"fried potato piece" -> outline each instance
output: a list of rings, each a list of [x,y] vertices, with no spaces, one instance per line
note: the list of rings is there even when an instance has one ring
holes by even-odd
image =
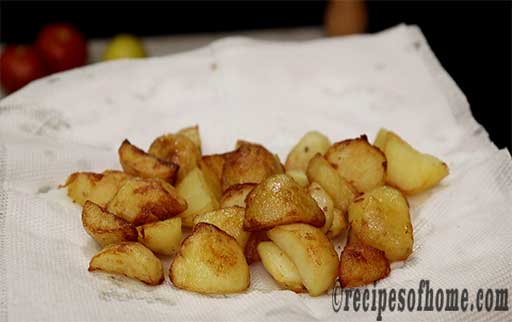
[[[293,262],[297,268],[301,277],[303,283],[310,295],[315,296],[321,295],[329,289],[333,284],[336,278],[338,265],[338,256],[333,245],[327,237],[319,229],[309,225],[298,223],[278,226],[268,231],[267,235]]]
[[[158,179],[151,179],[131,178],[124,183],[111,201],[107,204],[107,211],[135,225],[138,225],[155,221],[167,219],[177,215],[187,209],[187,202],[179,195],[175,188],[165,181]]]
[[[368,143],[366,135],[362,135],[360,138],[341,141],[332,145],[325,154],[326,160],[335,168],[338,173],[350,183],[360,192],[366,192],[371,190],[376,187],[384,185],[386,173],[386,159],[383,153],[377,148]]]
[[[192,227],[194,217],[199,214],[215,210],[219,208],[219,202],[214,192],[208,182],[202,170],[198,168],[193,168],[187,175],[176,187],[176,189],[179,195],[186,200],[188,207],[185,211],[180,214],[183,226],[188,227]]]
[[[442,161],[431,155],[419,152],[393,132],[388,131],[381,129],[376,139],[376,143],[386,156],[387,160],[387,173],[386,180],[388,184],[393,186],[408,194],[414,194],[422,192],[435,186],[444,178],[449,174],[448,166]]]
[[[390,272],[390,266],[389,262],[382,251],[365,244],[351,234],[347,245],[342,252],[339,267],[339,277],[343,288],[347,287],[348,288],[361,286],[369,284],[388,276]]]
[[[329,164],[325,158],[318,154],[310,160],[306,173],[310,182],[317,182],[332,197],[335,207],[339,209],[343,212],[347,211],[348,207],[357,194],[356,190],[346,180],[341,177],[333,167]]]
[[[124,241],[137,241],[137,232],[134,226],[124,220],[109,213],[99,206],[90,201],[86,201],[82,211],[82,223],[85,230],[99,245],[104,246],[111,244],[115,244]]]
[[[177,132],[178,135],[182,135],[188,138],[188,139],[194,143],[201,153],[201,151],[202,147],[200,134],[199,131],[199,126],[197,125],[193,125],[195,126],[187,127],[182,129]]]
[[[107,170],[102,173],[82,172],[77,172],[70,175],[67,180],[64,186],[68,188],[68,196],[75,202],[83,206],[88,199],[102,207],[104,207],[111,200],[125,181],[132,176],[120,171],[111,170]]]
[[[318,153],[322,155],[328,150],[331,145],[330,140],[324,135],[316,131],[311,131],[306,133],[294,147],[288,155],[285,165],[286,171],[295,170],[305,172],[307,168],[309,161]]]
[[[298,293],[306,291],[302,283],[302,279],[295,264],[291,260],[284,252],[271,241],[266,241],[258,244],[257,249],[260,258],[266,270],[281,287],[282,288],[291,290]]]
[[[122,243],[109,245],[104,248],[92,258],[89,264],[89,272],[100,271],[109,273],[118,274],[139,280],[148,285],[160,285],[164,280],[163,269],[162,264],[158,258],[147,248],[138,242],[120,242]]]
[[[298,170],[290,170],[286,171],[286,174],[294,179],[299,185],[303,187],[307,187],[309,184],[309,182],[306,173],[302,171]]]
[[[325,222],[323,227],[321,227],[322,232],[327,233],[331,226],[333,222],[333,216],[334,204],[331,198],[325,190],[317,183],[313,181],[308,188],[308,192],[312,198],[316,201],[317,204],[324,214],[325,218]]]
[[[344,213],[340,210],[334,207],[333,212],[333,219],[331,227],[329,229],[326,234],[328,238],[333,239],[341,235],[348,227],[347,219],[346,218]]]
[[[349,222],[355,235],[364,243],[375,248],[382,250],[390,261],[405,260],[412,253],[413,239],[413,232],[407,199],[397,190],[388,186],[382,186],[364,194],[356,199],[350,207],[348,212]]]
[[[204,162],[201,159],[198,163],[198,168],[201,170],[208,185],[215,196],[217,200],[220,200],[222,193],[221,183],[220,179],[216,176],[215,172]]]
[[[126,173],[139,177],[146,178],[159,178],[165,181],[172,183],[174,182],[179,166],[171,162],[160,160],[153,156],[146,153],[142,150],[135,146],[125,139],[118,150],[121,165]]]
[[[220,207],[224,208],[236,206],[244,208],[247,206],[245,202],[247,195],[258,185],[253,183],[246,183],[244,184],[237,184],[232,186],[226,190],[223,194],[221,198]]]
[[[236,184],[251,183],[259,183],[269,176],[283,172],[282,166],[275,156],[262,146],[258,144],[244,142],[234,151],[226,154],[223,168],[222,185],[223,191]]]
[[[300,186],[290,177],[285,174],[277,174],[266,179],[260,184],[247,196],[246,203],[247,205],[244,224],[244,229],[250,231],[265,230],[280,225],[300,222],[310,224],[317,227],[322,227],[325,223],[325,216],[313,198]]]
[[[205,165],[210,168],[211,172],[212,171],[221,183],[222,180],[223,166],[224,166],[225,158],[226,154],[215,154],[211,155],[207,155],[202,157],[202,160]]]
[[[269,241],[269,239],[266,233],[266,231],[256,231],[251,233],[244,250],[244,254],[246,258],[248,264],[250,265],[253,263],[260,261],[260,258],[257,249],[258,244],[261,242],[265,241]]]
[[[179,288],[195,292],[207,294],[224,294],[241,292],[247,289],[250,284],[250,272],[242,250],[235,239],[213,225],[205,223],[200,223],[195,226],[192,234],[184,240],[178,253],[171,264],[169,274],[171,280],[174,285]]]
[[[137,227],[138,237],[138,241],[147,247],[153,252],[169,256],[175,253],[179,248],[183,236],[182,232],[181,219],[180,217],[175,217],[166,220],[155,222],[145,224]]]
[[[176,164],[179,166],[176,182],[180,182],[190,171],[196,167],[198,162],[201,158],[201,153],[199,148],[186,136],[179,134],[168,134],[159,137],[153,141],[149,149],[148,153],[159,159]]]
[[[213,225],[222,230],[234,238],[240,245],[243,250],[251,234],[243,229],[243,225],[245,213],[245,209],[240,207],[231,207],[215,210],[210,212],[197,215],[194,219],[194,226],[200,223],[208,223]]]

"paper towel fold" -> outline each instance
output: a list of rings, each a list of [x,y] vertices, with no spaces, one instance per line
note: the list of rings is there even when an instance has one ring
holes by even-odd
[[[71,172],[81,170],[101,171],[108,168],[119,168],[115,149],[125,137],[145,149],[156,135],[199,123],[206,154],[231,150],[237,138],[261,142],[284,158],[291,147],[309,129],[318,129],[334,140],[368,134],[371,139],[380,127],[392,128],[419,149],[439,156],[449,164],[451,175],[433,190],[410,199],[415,233],[414,253],[404,266],[393,270],[390,277],[378,283],[378,287],[417,287],[420,279],[429,279],[435,287],[476,289],[484,287],[511,288],[512,229],[512,162],[507,150],[500,151],[490,142],[485,131],[472,117],[464,96],[436,60],[420,31],[415,27],[400,26],[378,34],[296,43],[261,42],[242,38],[226,39],[190,53],[146,60],[109,62],[79,69],[45,78],[0,101],[0,320],[18,321],[125,320],[375,320],[375,312],[333,312],[330,294],[315,298],[279,290],[260,266],[252,268],[252,289],[241,295],[209,297],[178,290],[168,283],[158,287],[147,287],[139,283],[87,272],[88,261],[98,248],[81,227],[80,208],[67,200],[64,191],[55,189]],[[512,318],[509,312],[465,312],[384,312],[384,320],[504,320]]]

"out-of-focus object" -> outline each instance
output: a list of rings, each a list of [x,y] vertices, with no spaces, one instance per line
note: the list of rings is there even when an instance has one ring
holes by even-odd
[[[5,47],[0,57],[0,81],[2,86],[6,92],[12,92],[26,85],[31,81],[44,76],[47,74],[44,64],[33,47],[24,45],[12,45]]]
[[[57,24],[51,24],[44,27],[39,34],[36,42],[36,46],[47,66],[50,72],[57,72],[66,70],[84,65],[87,60],[87,44],[84,37],[76,28],[68,24],[61,23]]]
[[[146,51],[141,41],[136,37],[132,35],[128,34],[121,34],[114,37],[107,46],[103,56],[103,60],[110,60],[126,58],[139,58],[146,57]]]
[[[366,31],[368,19],[368,15],[366,5],[364,1],[360,0],[339,1],[331,0],[327,7],[325,17],[325,31],[328,36],[337,36],[361,33]]]

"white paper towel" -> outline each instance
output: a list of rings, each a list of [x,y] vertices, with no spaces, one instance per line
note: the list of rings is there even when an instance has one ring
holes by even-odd
[[[125,279],[87,272],[88,261],[99,248],[81,228],[80,208],[67,200],[64,191],[56,189],[71,172],[81,170],[101,171],[108,168],[119,168],[116,149],[124,138],[145,149],[156,136],[193,124],[200,124],[205,153],[229,151],[238,138],[261,142],[284,159],[288,151],[307,130],[318,129],[335,141],[367,133],[372,139],[380,127],[392,128],[418,149],[438,156],[449,163],[451,175],[433,190],[410,199],[415,233],[414,253],[403,267],[395,269],[378,287],[417,287],[421,278],[428,279],[437,288],[468,288],[472,292],[484,287],[512,289],[512,243],[512,162],[507,150],[498,151],[489,140],[486,132],[472,117],[465,97],[437,61],[417,27],[400,26],[378,34],[295,43],[261,42],[243,38],[228,38],[189,53],[159,58],[103,63],[47,77],[0,101],[0,320],[16,321],[177,320],[306,320],[375,320],[375,312],[333,312],[330,294],[315,298],[279,290],[259,265],[253,269],[251,289],[244,294],[229,296],[204,296],[175,289],[169,282],[157,287],[149,287]],[[383,313],[384,320],[510,320],[512,315],[508,312]]]

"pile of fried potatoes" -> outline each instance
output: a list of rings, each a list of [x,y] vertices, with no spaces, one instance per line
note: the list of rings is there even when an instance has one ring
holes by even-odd
[[[373,145],[364,136],[333,143],[324,135],[315,131],[306,133],[290,152],[284,164],[262,145],[239,140],[232,152],[203,156],[198,125],[155,138],[147,152],[124,140],[118,150],[122,171],[108,170],[101,173],[79,172],[70,175],[65,185],[70,198],[83,207],[82,222],[84,229],[102,248],[90,261],[89,270],[125,275],[151,285],[161,284],[165,279],[161,260],[157,255],[174,257],[169,269],[169,280],[178,288],[206,294],[222,294],[242,292],[250,286],[250,264],[260,261],[270,275],[281,288],[317,296],[331,289],[338,277],[343,287],[355,287],[375,282],[390,275],[390,262],[407,260],[413,249],[413,230],[406,196],[422,192],[438,184],[448,173],[447,165],[431,155],[420,153],[395,133],[381,128]],[[332,242],[341,236],[347,236],[348,240],[339,257]]]

